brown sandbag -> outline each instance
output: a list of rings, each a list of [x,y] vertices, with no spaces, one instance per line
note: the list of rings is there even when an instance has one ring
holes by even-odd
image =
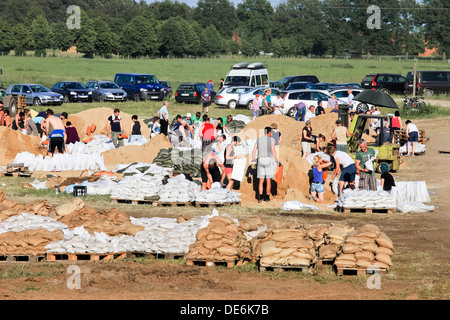
[[[377,251],[378,247],[375,243],[366,243],[362,245],[361,244],[361,249],[367,251],[373,252],[373,253]]]
[[[389,265],[386,264],[380,261],[375,261],[374,260],[373,265],[378,267],[382,269],[386,269],[389,270]]]
[[[309,249],[314,248],[314,243],[312,240],[306,239],[294,239],[296,240],[292,240],[285,242],[277,242],[277,246],[279,247],[286,248],[294,247],[297,248],[305,248]]]
[[[275,241],[284,242],[297,239],[301,239],[304,237],[303,233],[298,232],[286,231],[282,231],[284,232],[279,232],[275,233],[271,236],[271,240]]]
[[[215,249],[221,246],[222,245],[222,241],[220,240],[210,240],[212,241],[207,241],[203,242],[203,246],[208,249],[211,250]]]
[[[350,243],[345,243],[342,247],[342,252],[350,254],[351,253],[355,253],[362,250],[361,249],[360,246]]]
[[[218,253],[223,256],[238,256],[240,253],[240,251],[236,248],[232,246],[221,246],[217,248]]]
[[[376,258],[375,257],[374,253],[367,251],[360,251],[355,253],[355,258],[358,260],[365,260],[372,261]]]
[[[326,259],[334,258],[336,255],[339,249],[339,247],[338,246],[334,244],[329,244],[331,245],[324,245],[320,247],[319,246],[318,254],[319,252],[319,257]]]
[[[335,266],[343,268],[352,268],[356,267],[356,261],[346,260],[336,260],[334,263]]]
[[[376,254],[375,257],[376,261],[378,261],[390,266],[392,266],[392,261],[391,256],[387,255],[388,254],[378,253],[380,254]]]
[[[338,254],[340,255],[336,257],[336,261],[343,260],[356,261],[355,256],[354,254]]]
[[[373,265],[373,263],[371,261],[363,259],[357,259],[356,262],[356,266],[359,267],[363,268],[367,268]]]
[[[391,249],[381,246],[380,246],[375,253],[377,254],[381,253],[386,254],[390,256],[394,255],[393,254],[393,251]]]
[[[385,247],[392,250],[394,248],[393,243],[387,236],[380,236],[375,240],[378,245],[382,247]]]
[[[288,260],[288,264],[294,266],[308,266],[311,264],[311,260],[309,259],[302,258],[296,257],[289,257]]]
[[[221,223],[225,225],[234,224],[234,222],[233,218],[225,216],[215,216],[208,219],[212,222],[217,222]]]

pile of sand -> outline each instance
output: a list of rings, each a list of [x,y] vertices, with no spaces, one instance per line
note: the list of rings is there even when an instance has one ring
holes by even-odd
[[[5,166],[12,163],[18,153],[26,151],[36,155],[41,154],[46,156],[46,149],[40,146],[40,139],[41,138],[29,135],[24,135],[22,132],[13,130],[2,126],[0,129],[0,165]]]
[[[110,170],[113,170],[117,164],[127,164],[135,162],[149,163],[153,163],[154,158],[156,157],[161,149],[165,149],[172,148],[172,145],[166,136],[161,134],[152,138],[149,142],[144,145],[140,146],[131,145],[129,146],[125,146],[109,150],[103,153],[104,161],[105,166]]]

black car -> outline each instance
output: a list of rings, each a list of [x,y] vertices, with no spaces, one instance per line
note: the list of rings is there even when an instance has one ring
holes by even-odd
[[[376,89],[380,90],[386,94],[397,93],[403,94],[405,86],[406,78],[398,74],[382,73],[377,74],[369,74],[362,80],[361,84],[362,88],[367,89]]]
[[[297,75],[295,76],[287,76],[279,80],[283,85],[285,90],[289,85],[290,83],[295,82],[311,82],[314,84],[318,83],[320,82],[318,78],[316,76],[312,75]]]
[[[432,96],[436,93],[446,93],[450,92],[450,71],[416,71],[416,94],[428,96]],[[408,72],[406,77],[405,90],[406,93],[412,93],[414,81],[413,76],[413,72]]]
[[[64,98],[64,103],[75,102],[92,102],[92,89],[86,87],[83,83],[79,82],[69,81],[62,81],[55,84],[49,91],[60,93]]]
[[[287,88],[285,90],[291,91],[290,90],[306,89],[310,89],[314,84],[312,82],[308,82],[303,81],[299,82],[291,82]]]
[[[201,103],[201,94],[205,88],[206,83],[182,83],[177,89],[175,93],[175,99],[177,103],[184,102]],[[211,95],[211,102],[215,101],[216,92],[212,90]]]
[[[159,80],[160,84],[163,86],[164,90],[165,97],[170,98],[171,98],[173,94],[172,89],[172,88],[169,82],[164,80]]]

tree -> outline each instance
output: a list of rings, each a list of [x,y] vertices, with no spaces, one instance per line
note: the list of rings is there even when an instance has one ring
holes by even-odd
[[[159,49],[161,55],[173,55],[177,57],[182,57],[184,52],[185,40],[183,29],[176,18],[171,17],[167,21],[162,24],[160,31],[160,45]]]
[[[178,21],[183,32],[184,42],[183,50],[185,54],[195,56],[198,54],[200,45],[200,38],[199,36],[190,22],[183,19],[182,19]]]
[[[230,38],[238,25],[238,19],[235,7],[231,4],[229,0],[200,0],[197,2],[197,6],[194,10],[194,19],[199,22],[201,26],[205,28],[212,24],[221,35],[225,38]]]
[[[13,48],[17,56],[25,54],[26,50],[34,50],[34,40],[30,31],[24,24],[18,24],[12,28],[13,40]]]
[[[57,22],[52,25],[53,45],[53,49],[57,49],[62,51],[66,51],[70,49],[74,44],[75,38],[74,33],[69,29],[67,27],[66,23],[62,22]]]
[[[34,40],[35,46],[35,55],[40,56],[46,56],[46,49],[52,48],[52,37],[53,39],[52,30],[45,17],[41,15],[36,17],[31,23],[31,34]]]
[[[9,54],[9,53],[14,47],[14,41],[12,31],[10,27],[5,21],[1,20],[0,21],[0,40],[1,38],[0,45],[0,53],[2,53]]]
[[[146,18],[142,16],[135,16],[130,22],[125,25],[120,34],[120,53],[123,55],[129,55],[133,57],[145,56],[146,55],[154,56],[158,51],[159,45],[157,41],[157,23],[154,19]]]
[[[270,44],[272,37],[274,11],[268,0],[244,0],[242,3],[238,4],[236,12],[239,22],[240,34],[242,39],[247,40],[245,46],[249,45],[255,40],[249,40],[256,37],[262,40],[262,48],[267,48]],[[241,46],[244,47],[244,41]],[[263,51],[268,51],[267,49]]]
[[[112,53],[117,52],[118,47],[116,39],[117,39],[106,22],[99,18],[95,18],[90,21],[90,24],[96,33],[95,44],[95,54],[103,56],[110,59]]]

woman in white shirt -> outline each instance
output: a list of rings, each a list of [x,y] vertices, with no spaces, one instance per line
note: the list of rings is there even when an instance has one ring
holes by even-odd
[[[415,156],[415,150],[417,141],[418,143],[419,133],[416,125],[414,124],[409,120],[405,121],[406,126],[407,144],[407,155],[405,156],[411,156],[409,155]],[[412,147],[412,153],[410,152]]]

